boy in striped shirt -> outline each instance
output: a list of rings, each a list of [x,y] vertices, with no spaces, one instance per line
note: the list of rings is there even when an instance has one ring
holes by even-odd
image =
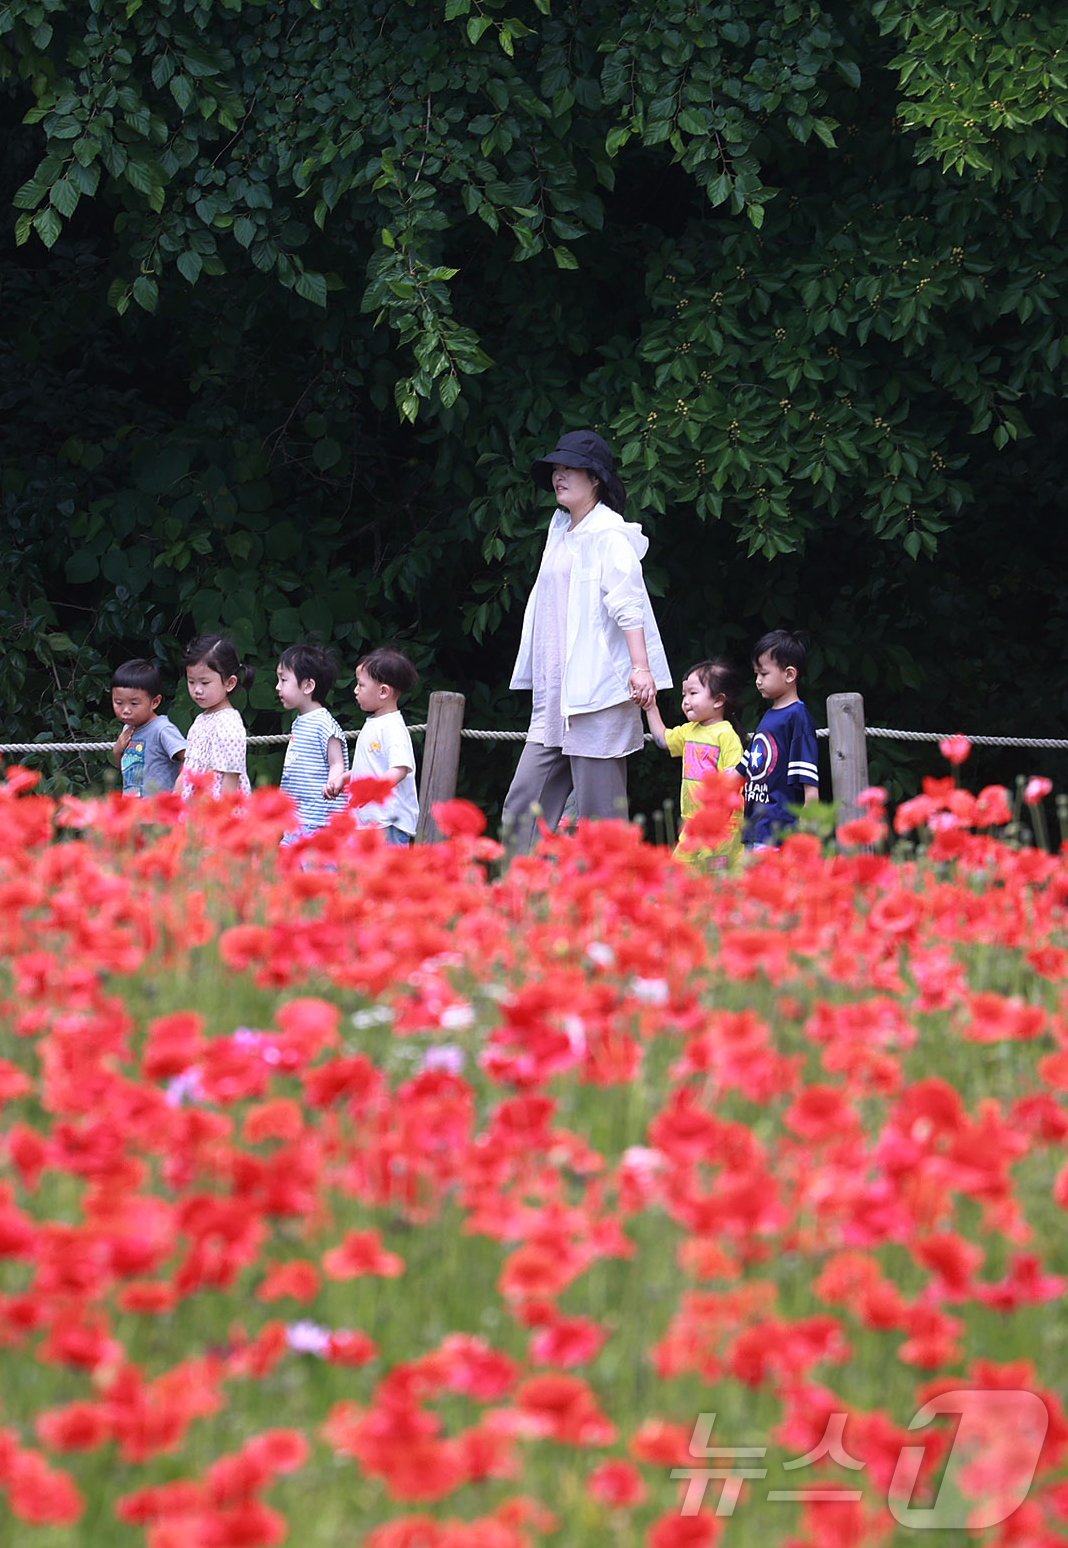
[[[297,808],[297,825],[284,836],[282,843],[288,845],[324,827],[335,813],[344,809],[347,803],[344,795],[331,799],[324,797],[324,785],[342,782],[347,764],[343,731],[324,703],[337,679],[337,665],[329,653],[320,646],[304,643],[284,649],[278,663],[276,687],[283,709],[297,711],[279,787],[293,799]]]

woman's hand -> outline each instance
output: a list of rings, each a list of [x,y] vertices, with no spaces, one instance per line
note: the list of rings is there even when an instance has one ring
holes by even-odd
[[[647,709],[656,702],[656,687],[651,668],[647,666],[634,666],[631,671],[629,679],[629,685],[632,699],[643,709]]]

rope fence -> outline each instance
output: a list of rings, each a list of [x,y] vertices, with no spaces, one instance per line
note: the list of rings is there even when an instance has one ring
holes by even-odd
[[[437,842],[441,836],[433,815],[436,804],[454,798],[458,789],[461,740],[480,742],[524,742],[527,732],[464,728],[465,696],[443,690],[430,694],[427,721],[409,726],[411,733],[425,736],[419,783],[419,842]],[[863,697],[856,692],[831,694],[826,701],[827,726],[816,731],[818,737],[827,739],[832,795],[842,820],[861,814],[859,797],[869,784],[867,743],[876,739],[935,744],[956,733],[873,727],[865,725]],[[45,753],[112,753],[112,741],[66,742],[0,743],[0,756]],[[980,733],[967,737],[974,746],[1052,750],[1068,750],[1068,738],[1010,736]],[[248,741],[251,748],[283,746],[289,739],[285,733],[251,736]],[[354,741],[358,732],[345,732],[346,741]]]
[[[1015,737],[986,734],[953,733],[945,731],[919,731],[865,726],[864,733],[868,739],[877,739],[937,743],[952,735],[965,735],[973,745],[980,746],[1029,748],[1051,750],[1068,750],[1068,738]],[[110,753],[114,744],[110,741],[58,742],[47,741],[0,743],[0,759],[15,754],[48,752],[57,753],[91,752]],[[487,741],[522,742],[526,740],[526,731],[461,728],[460,735],[463,739]],[[249,747],[282,746],[290,740],[287,734],[251,735],[247,740]],[[408,731],[414,735],[426,734],[427,722],[408,725]],[[824,740],[831,736],[830,727],[816,729],[816,736]],[[355,743],[358,731],[345,731],[345,739]],[[651,735],[645,734],[646,743],[652,741]]]

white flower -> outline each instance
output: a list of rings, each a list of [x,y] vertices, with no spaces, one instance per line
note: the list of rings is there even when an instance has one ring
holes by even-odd
[[[475,1017],[473,1007],[467,1002],[456,1002],[445,1007],[440,1016],[440,1025],[447,1030],[461,1030],[470,1026],[474,1023]]]
[[[422,1061],[422,1070],[428,1072],[442,1072],[458,1076],[465,1065],[466,1056],[463,1049],[454,1044],[440,1044],[427,1048]]]
[[[670,993],[668,983],[663,979],[636,978],[631,981],[630,989],[635,998],[643,1003],[653,1005],[663,1005],[668,1002]]]
[[[562,1028],[569,1041],[573,1053],[577,1056],[581,1056],[585,1054],[587,1046],[587,1041],[584,1024],[581,1018],[577,1016],[568,1016],[563,1019]]]
[[[308,1320],[303,1320],[286,1326],[286,1340],[289,1347],[296,1352],[313,1354],[321,1358],[325,1357],[329,1349],[332,1335],[330,1329]]]
[[[624,1152],[621,1159],[623,1166],[642,1176],[648,1177],[661,1168],[663,1157],[657,1149],[641,1146],[630,1146]]]
[[[352,1013],[351,1022],[354,1028],[361,1030],[391,1024],[393,1019],[393,1012],[386,1006],[373,1006],[363,1010]]]

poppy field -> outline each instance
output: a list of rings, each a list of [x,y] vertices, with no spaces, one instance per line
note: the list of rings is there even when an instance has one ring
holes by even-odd
[[[291,809],[275,789],[257,790],[245,804],[43,797],[27,770],[7,769],[0,789],[0,1542],[146,1548],[646,1548],[868,1548],[939,1529],[938,1542],[1052,1548],[1068,1535],[1068,1318],[1068,1002],[1068,856],[1004,842],[1008,796],[935,779],[894,814],[890,846],[877,795],[831,850],[807,833],[722,872],[685,865],[626,824],[590,824],[502,870],[479,813],[459,800],[436,809],[446,842],[404,851],[342,819],[302,848],[278,849]],[[691,840],[712,848],[731,823],[734,795],[711,787]]]

